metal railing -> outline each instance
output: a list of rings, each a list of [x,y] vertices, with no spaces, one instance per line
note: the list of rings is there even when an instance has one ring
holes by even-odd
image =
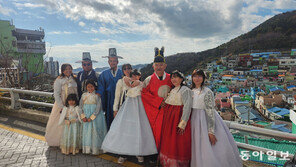
[[[37,91],[25,90],[10,88],[0,88],[0,91],[9,92],[11,97],[10,98],[6,97],[0,97],[0,99],[12,100],[11,101],[11,108],[14,109],[20,109],[21,106],[20,103],[24,103],[41,106],[49,107],[53,107],[53,104],[49,103],[39,102],[28,100],[18,98],[20,93],[25,94],[32,95],[49,97],[53,97],[53,93],[51,92],[45,92]],[[244,125],[234,122],[228,121],[224,121],[230,130],[231,129],[247,132],[256,134],[266,136],[277,138],[290,141],[296,142],[296,134],[287,133],[273,130],[256,127],[254,126]],[[275,157],[282,157],[283,155],[278,151],[252,145],[251,145],[244,143],[236,142],[239,148],[240,148],[252,151],[261,151],[265,154],[267,154],[267,152],[271,151],[276,153]],[[289,154],[288,156],[289,158],[293,158],[293,154]]]
[[[21,107],[21,103],[31,104],[34,105],[48,107],[53,107],[53,105],[52,103],[48,103],[35,101],[23,99],[20,99],[20,98],[19,94],[23,94],[47,97],[53,97],[53,93],[51,92],[34,91],[30,90],[26,90],[11,88],[0,88],[0,91],[5,92],[9,92],[10,94],[10,98],[8,97],[0,97],[0,99],[10,100],[11,102],[10,108],[13,109],[20,109]]]

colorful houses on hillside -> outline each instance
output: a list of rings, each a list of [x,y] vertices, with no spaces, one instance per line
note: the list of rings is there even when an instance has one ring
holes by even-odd
[[[209,77],[208,82],[209,87],[213,90],[216,95],[215,102],[218,109],[223,116],[227,117],[225,113],[230,111],[235,120],[242,123],[251,123],[255,125],[259,122],[272,122],[278,120],[289,121],[289,114],[290,110],[296,110],[296,101],[295,97],[296,93],[296,50],[294,48],[289,52],[263,52],[232,55],[222,57],[220,62],[213,61],[207,64],[206,71]],[[284,128],[278,127],[279,130]],[[269,129],[272,124],[269,124]]]

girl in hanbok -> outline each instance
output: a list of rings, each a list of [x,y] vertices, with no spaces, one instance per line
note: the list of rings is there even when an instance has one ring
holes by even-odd
[[[77,96],[76,94],[71,94],[67,97],[65,106],[62,111],[59,122],[59,125],[64,125],[64,128],[60,142],[60,148],[62,153],[67,155],[72,153],[74,155],[79,152],[80,147],[81,149],[80,139],[81,135],[80,133],[81,121],[80,117],[81,111],[78,105],[78,101]]]
[[[163,167],[190,167],[191,151],[191,130],[190,117],[192,106],[192,91],[188,87],[184,85],[184,76],[180,71],[175,71],[170,75],[173,88],[165,101],[166,105],[164,108],[164,114],[160,145],[160,152],[159,154],[160,158],[160,162]]]
[[[191,118],[191,133],[192,139],[191,166],[194,167],[241,167],[242,165],[241,159],[239,155],[238,148],[231,133],[226,125],[215,109],[215,105],[214,96],[213,92],[208,88],[204,86],[206,76],[202,70],[194,70],[192,74],[193,107]]]
[[[82,94],[82,96],[80,100],[80,106],[82,109],[81,120],[83,121],[82,126],[82,153],[91,154],[96,155],[102,153],[101,149],[101,145],[104,139],[107,132],[107,128],[104,113],[101,109],[101,100],[99,96],[95,94],[95,83],[93,80],[89,80],[86,84],[87,92]]]
[[[77,95],[77,84],[72,72],[72,66],[69,64],[63,64],[61,67],[61,75],[57,77],[57,78],[54,83],[54,96],[55,100],[54,105],[50,114],[49,119],[46,126],[45,138],[48,145],[51,146],[56,146],[56,147],[60,146],[60,141],[62,134],[63,130],[63,126],[58,124],[60,118],[60,114],[62,110],[65,105],[66,99],[68,95],[73,93]]]
[[[110,129],[105,138],[102,145],[102,149],[105,151],[121,155],[122,156],[118,159],[118,163],[123,163],[126,159],[123,155],[128,155],[137,156],[139,162],[143,162],[144,160],[143,156],[155,154],[157,153],[157,151],[154,138],[141,98],[142,83],[139,81],[141,75],[135,68],[131,73],[132,82],[140,82],[138,86],[128,89],[127,93],[127,97],[118,112],[116,116],[111,125]]]

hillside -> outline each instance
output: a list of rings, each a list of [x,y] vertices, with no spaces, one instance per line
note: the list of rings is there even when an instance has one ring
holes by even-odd
[[[200,52],[194,53],[180,53],[173,55],[167,56],[166,59],[168,66],[166,71],[169,73],[176,69],[186,74],[190,74],[192,70],[210,61],[219,59],[223,55],[243,53],[248,53],[253,50],[262,52],[267,51],[282,51],[291,50],[292,48],[296,48],[296,10],[280,14],[279,14],[269,19],[253,29],[249,32],[241,35],[215,48]],[[152,64],[150,64],[143,68],[141,70],[143,78],[145,78],[153,73]]]

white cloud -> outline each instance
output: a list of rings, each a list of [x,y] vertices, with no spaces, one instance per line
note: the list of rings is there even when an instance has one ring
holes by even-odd
[[[81,31],[84,33],[90,34],[91,33],[96,34],[100,32],[96,29],[94,28],[90,28],[92,29]]]
[[[121,30],[118,30],[106,28],[107,27],[100,27],[99,30],[100,33],[108,35],[111,34],[120,34],[125,33]]]
[[[12,9],[7,7],[3,7],[0,3],[0,14],[2,14],[8,16],[11,14],[16,14],[16,12]]]
[[[73,34],[77,32],[62,31],[54,31],[46,33],[50,35],[54,35],[67,34]]]
[[[25,14],[29,16],[30,18],[34,18],[35,19],[36,18],[41,19],[45,19],[45,17],[40,15],[34,14],[27,11],[23,12],[23,14]]]
[[[18,8],[36,8],[45,7],[45,5],[44,4],[40,4],[28,3],[29,2],[25,3],[21,3],[15,2],[13,4]]]
[[[84,27],[85,25],[85,23],[81,21],[79,22],[79,26]]]
[[[165,56],[167,56],[178,53],[187,52],[195,52],[200,51],[217,46],[217,45],[221,39],[216,38],[212,37],[207,39],[196,39],[180,38],[182,39],[173,38],[158,40],[146,40],[138,42],[118,42],[114,40],[100,40],[97,38],[92,39],[93,41],[97,41],[97,43],[92,45],[84,44],[66,45],[52,46],[50,52],[48,56],[58,60],[61,64],[64,63],[71,63],[75,68],[80,67],[81,64],[74,63],[81,58],[82,52],[86,51],[90,52],[93,59],[99,61],[93,67],[104,67],[108,66],[107,60],[101,57],[108,55],[108,48],[115,47],[117,50],[117,54],[125,58],[120,60],[120,64],[127,63],[135,64],[152,63],[154,56],[154,47],[158,47],[165,46]]]
[[[93,38],[92,41],[100,41],[100,39],[98,38]]]
[[[204,50],[215,47],[241,34],[249,31],[274,15],[280,10],[286,10],[296,6],[296,0],[276,0],[272,1],[266,0],[213,0],[209,1],[201,0],[153,0],[121,0],[108,1],[88,0],[69,0],[66,2],[63,0],[43,0],[40,3],[46,6],[48,10],[58,13],[76,22],[80,20],[89,20],[95,23],[85,29],[82,33],[101,34],[107,35],[128,33],[134,35],[146,35],[149,37],[141,39],[136,42],[120,42],[112,40],[104,40],[94,37],[90,40],[98,42],[93,45],[84,44],[53,46],[50,56],[59,57],[61,61],[72,63],[76,61],[73,57],[80,59],[83,51],[90,51],[93,57],[100,62],[95,67],[108,66],[107,61],[100,57],[107,55],[109,47],[117,47],[119,56],[120,55],[126,58],[120,62],[128,62],[132,64],[145,63],[150,63],[153,59],[153,48],[164,46],[166,47],[165,55],[168,55],[183,52],[195,52]],[[266,15],[259,14],[261,9],[266,9],[272,11]],[[66,34],[62,31],[57,31],[50,34]],[[85,27],[85,24],[78,22],[80,26]],[[95,26],[97,22],[99,26]]]

